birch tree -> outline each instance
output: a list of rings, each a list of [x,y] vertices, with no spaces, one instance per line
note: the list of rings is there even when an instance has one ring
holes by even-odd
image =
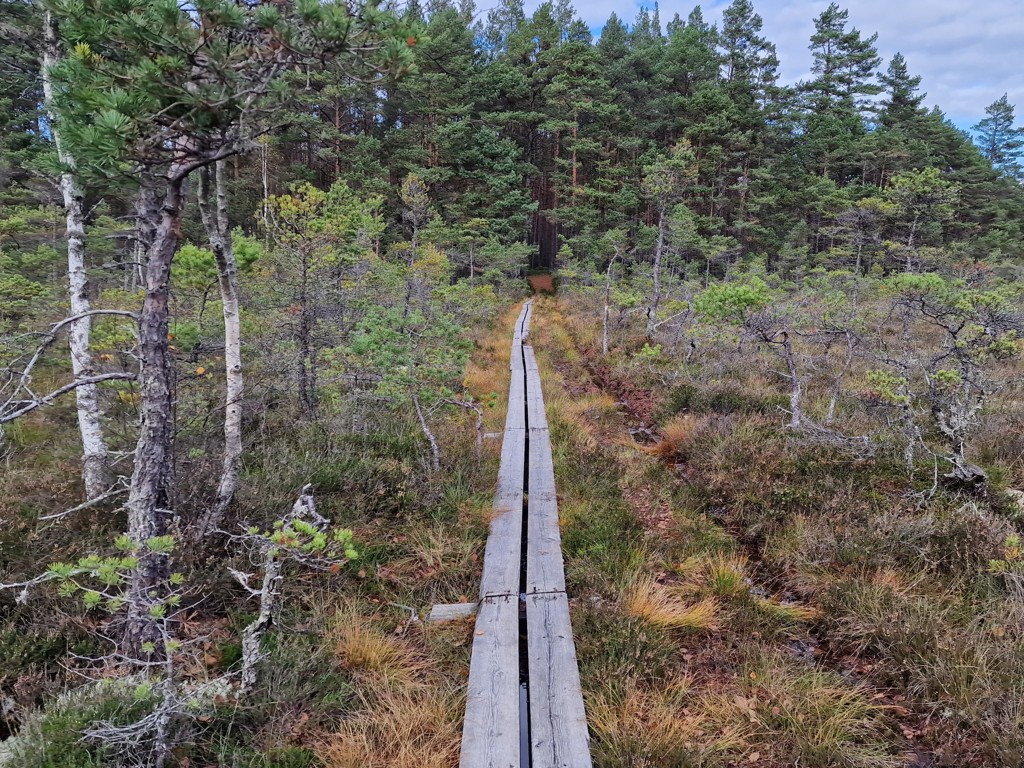
[[[687,140],[673,147],[668,157],[661,157],[645,168],[644,189],[655,209],[657,233],[652,276],[653,280],[653,292],[648,306],[646,331],[648,338],[652,337],[657,327],[657,314],[662,297],[661,275],[663,258],[665,251],[669,218],[672,208],[680,199],[686,188],[696,177],[695,157]]]
[[[248,149],[279,120],[295,82],[288,74],[318,66],[327,58],[366,62],[378,69],[405,66],[410,60],[405,31],[392,15],[373,6],[303,0],[293,4],[262,2],[240,5],[224,0],[199,0],[192,10],[180,8],[173,0],[68,0],[54,4],[73,55],[53,70],[55,90],[54,104],[79,162],[101,177],[153,175],[159,182],[162,200],[153,238],[146,255],[144,302],[139,316],[140,426],[127,508],[130,539],[138,543],[166,534],[172,513],[168,474],[171,463],[173,370],[168,341],[170,269],[181,238],[185,183],[190,174]],[[143,605],[142,597],[167,582],[166,558],[157,552],[144,554],[133,576],[127,605]],[[127,636],[136,647],[153,640],[151,618],[131,611]]]
[[[197,193],[201,217],[216,261],[224,324],[225,363],[226,373],[223,464],[215,501],[201,522],[200,532],[205,533],[218,528],[237,490],[243,450],[242,439],[242,426],[244,382],[241,347],[240,313],[237,269],[228,218],[228,199],[226,185],[226,162],[220,159],[214,166],[204,167],[200,172]]]
[[[70,313],[78,319],[70,324],[68,336],[73,374],[79,382],[75,389],[78,423],[83,449],[83,478],[87,500],[95,498],[106,492],[110,483],[107,446],[103,434],[97,384],[81,381],[95,374],[90,346],[92,316],[86,262],[84,192],[76,170],[75,159],[62,140],[62,132],[53,107],[54,93],[50,70],[57,65],[62,56],[57,21],[53,13],[47,11],[44,18],[44,44],[42,62],[42,83],[51,136],[62,168],[59,183],[65,213]]]

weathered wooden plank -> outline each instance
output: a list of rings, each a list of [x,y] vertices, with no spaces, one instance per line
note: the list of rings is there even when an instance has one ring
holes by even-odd
[[[529,315],[531,311],[531,302],[527,300],[524,304],[520,312],[513,329],[513,342],[521,341],[525,337],[528,330]]]
[[[532,347],[524,346],[526,371],[527,417],[530,428],[528,502],[529,507],[526,588],[527,592],[547,592],[565,589],[553,461],[540,382],[540,375]]]
[[[463,620],[473,615],[477,612],[478,606],[476,603],[456,603],[452,604],[434,604],[426,620],[432,623],[440,623],[459,620]]]
[[[565,585],[552,454],[547,431],[535,431],[531,428],[529,449],[528,510],[528,529],[526,587],[527,593],[565,590]]]
[[[524,375],[521,369],[517,371],[513,368],[511,375],[506,416],[505,430],[523,429],[526,425],[526,404]]]
[[[526,417],[530,429],[548,429],[542,390],[540,373],[532,347],[528,345],[523,346],[526,379]]]
[[[520,768],[518,596],[485,598],[481,603],[477,615],[472,650],[460,763],[460,768]]]
[[[539,368],[537,364],[532,345],[524,344],[523,346],[525,367],[528,375],[533,374],[539,378]]]
[[[532,299],[524,305],[525,313],[521,317],[522,321],[520,325],[522,339],[526,339],[529,333],[530,325],[533,310]]]
[[[562,593],[527,595],[528,656],[530,689],[529,706],[532,768],[590,768],[589,737],[566,595]]]
[[[523,351],[523,346],[519,340],[514,340],[512,347],[510,362],[510,369],[513,373],[522,376],[524,372]]]
[[[518,594],[520,583],[523,499],[523,476],[527,438],[526,431],[521,428],[506,430],[503,442],[497,489],[494,501],[494,512],[486,545],[481,586],[481,596]]]

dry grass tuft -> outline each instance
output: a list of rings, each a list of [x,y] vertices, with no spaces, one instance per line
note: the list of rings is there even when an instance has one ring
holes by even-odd
[[[686,445],[694,434],[699,425],[698,419],[691,414],[679,414],[669,419],[661,428],[661,440],[654,444],[643,448],[645,452],[665,460],[684,457]]]
[[[797,624],[814,620],[820,617],[821,611],[815,607],[793,602],[783,602],[772,599],[756,597],[754,601],[754,607],[763,618],[777,625],[784,625]]]
[[[695,596],[719,598],[725,600],[732,600],[746,595],[749,591],[749,584],[747,578],[747,556],[740,554],[732,554],[716,553],[703,558],[693,556],[677,566],[676,570],[683,575],[684,580],[680,589]]]
[[[691,631],[705,631],[718,629],[720,610],[718,601],[714,598],[706,598],[695,603],[669,588],[659,585],[651,576],[639,576],[624,595],[625,608],[627,613],[657,626],[673,629]]]
[[[327,633],[327,640],[332,643],[334,652],[342,665],[356,677],[378,686],[397,689],[413,689],[423,686],[422,679],[428,665],[419,652],[406,641],[388,634],[370,624],[368,620],[351,609],[340,611]]]
[[[430,586],[436,595],[460,594],[467,586],[467,574],[472,574],[476,568],[474,559],[476,544],[472,533],[465,528],[436,524],[429,527],[425,525],[411,529],[402,543],[407,553],[378,569],[378,575],[390,583],[406,588],[412,585],[420,587]],[[493,513],[489,512],[477,513],[466,514],[467,520],[486,519]]]
[[[595,735],[595,751],[600,764],[611,766],[650,767],[670,765],[703,765],[716,764],[710,759],[713,755],[738,749],[741,744],[741,732],[735,727],[720,727],[708,721],[706,715],[697,708],[684,706],[679,699],[684,698],[688,682],[671,682],[664,692],[645,690],[634,683],[629,683],[622,694],[600,694],[587,702],[588,721]]]
[[[507,392],[508,386],[507,359],[504,366],[499,362],[496,354],[489,353],[485,359],[471,358],[466,367],[463,384],[473,397],[479,400],[485,400],[494,395],[501,397],[503,393]]]
[[[365,709],[343,723],[341,729],[318,746],[316,752],[326,768],[449,768],[457,762],[461,731],[459,721],[461,707],[458,700],[447,691],[442,694],[389,690],[379,695]]]
[[[712,599],[727,607],[747,606],[753,610],[752,618],[759,622],[768,622],[773,626],[782,627],[816,619],[820,613],[816,608],[794,602],[759,596],[753,593],[748,575],[748,558],[743,554],[717,553],[702,557],[691,557],[676,566],[674,571],[682,577],[682,581],[675,591],[692,599]]]

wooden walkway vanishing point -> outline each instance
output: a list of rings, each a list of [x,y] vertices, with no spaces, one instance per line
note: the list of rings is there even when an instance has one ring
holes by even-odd
[[[538,367],[531,346],[526,343],[533,303],[525,303],[515,326],[511,354],[511,380],[494,512],[487,541],[471,659],[460,768],[590,768],[589,739],[565,587],[552,456]]]

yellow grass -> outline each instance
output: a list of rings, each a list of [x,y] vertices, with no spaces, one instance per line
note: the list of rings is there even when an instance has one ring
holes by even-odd
[[[819,617],[820,611],[814,607],[797,603],[783,603],[776,600],[763,598],[755,598],[755,605],[759,612],[767,618],[771,619],[781,624],[790,624],[814,620]]]
[[[461,734],[459,719],[462,709],[457,699],[448,694],[388,690],[382,693],[362,711],[344,722],[339,731],[325,739],[315,750],[326,768],[449,768],[456,764]]]
[[[704,631],[717,629],[720,610],[718,601],[714,598],[706,598],[694,603],[674,591],[659,584],[652,577],[644,575],[638,577],[624,595],[625,610],[631,615],[642,619],[657,626],[688,631]]]
[[[327,640],[333,644],[334,653],[343,666],[358,678],[363,678],[377,686],[401,689],[420,688],[423,674],[427,668],[427,664],[420,654],[404,640],[385,633],[370,624],[367,619],[349,608],[340,612],[327,634]]]
[[[664,690],[645,690],[631,680],[622,693],[596,695],[587,702],[588,722],[597,740],[599,753],[613,764],[655,768],[667,764],[675,765],[706,764],[701,760],[716,752],[735,750],[741,747],[744,724],[726,724],[709,717],[698,701],[687,701],[688,680],[671,681]]]

